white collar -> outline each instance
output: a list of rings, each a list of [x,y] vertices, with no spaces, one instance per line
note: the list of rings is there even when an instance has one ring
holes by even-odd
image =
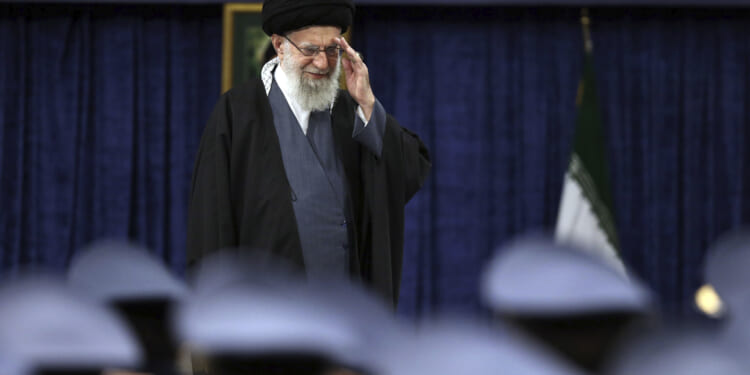
[[[279,64],[279,57],[275,57],[269,61],[262,67],[261,74],[261,79],[264,85],[265,89],[267,95],[269,95],[271,88],[274,74],[273,73],[275,69]]]

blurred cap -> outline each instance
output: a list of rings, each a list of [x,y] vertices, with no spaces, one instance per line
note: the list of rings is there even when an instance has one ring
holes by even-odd
[[[743,366],[739,358],[732,355],[731,350],[720,341],[713,332],[702,329],[684,327],[677,330],[672,329],[665,331],[657,332],[627,341],[617,353],[611,362],[607,374],[612,375],[661,375],[665,374],[698,375],[714,374],[719,375],[734,375],[747,374],[747,367]]]
[[[509,329],[504,329],[502,334],[490,328],[466,322],[450,321],[440,321],[425,324],[416,335],[409,340],[401,340],[393,343],[389,351],[383,353],[380,363],[381,367],[377,373],[384,375],[450,375],[461,374],[484,375],[509,374],[526,375],[557,375],[582,374],[578,370],[535,345],[519,334]]]
[[[314,355],[332,359],[343,358],[344,352],[357,345],[357,332],[328,308],[310,298],[301,298],[298,291],[284,291],[279,288],[271,290],[255,286],[235,285],[214,293],[198,294],[190,301],[181,305],[177,312],[176,321],[178,334],[183,341],[200,352],[210,356],[224,355],[247,356],[292,355]]]
[[[73,260],[68,272],[68,282],[71,287],[102,302],[114,302],[130,300],[164,299],[171,300],[179,300],[188,294],[187,287],[170,272],[159,259],[155,257],[145,249],[129,243],[109,240],[105,240],[94,243],[79,253]]]
[[[708,250],[705,263],[705,278],[719,296],[724,306],[731,314],[733,310],[746,312],[750,309],[750,291],[746,288],[750,281],[750,243],[750,230],[746,228],[730,232],[720,237]]]
[[[191,276],[191,283],[195,294],[209,294],[236,285],[261,286],[263,287],[274,288],[278,287],[285,288],[293,284],[301,283],[302,278],[297,270],[286,261],[266,250],[251,248],[225,248],[204,257],[195,267]]]
[[[484,272],[481,287],[483,301],[494,311],[521,315],[546,316],[575,315],[608,312],[647,312],[651,307],[651,295],[643,285],[633,278],[627,279],[600,260],[585,252],[566,245],[555,243],[550,239],[542,237],[527,237],[513,242],[501,248]]]
[[[0,288],[0,351],[10,359],[37,369],[102,368],[115,367],[130,368],[138,365],[141,359],[141,353],[132,335],[112,311],[83,299],[64,287],[64,283],[54,280],[35,279],[18,281]]]
[[[407,338],[412,332],[413,327],[397,319],[394,311],[379,298],[370,292],[361,285],[343,280],[320,280],[308,282],[299,292],[299,298],[307,298],[311,304],[324,307],[331,316],[336,316],[337,323],[352,330],[356,336],[354,344],[338,355],[337,360],[349,368],[367,373],[377,373],[375,370],[380,359],[379,353],[393,344]]]
[[[27,375],[31,374],[31,372],[28,365],[18,358],[13,357],[7,353],[0,353],[0,374],[5,375]]]

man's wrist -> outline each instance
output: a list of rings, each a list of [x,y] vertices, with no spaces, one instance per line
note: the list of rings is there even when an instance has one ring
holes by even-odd
[[[359,106],[366,120],[365,123],[369,122],[371,118],[375,103],[375,99],[373,95],[373,97],[372,97],[363,104],[364,103],[359,103]]]
[[[371,118],[374,106],[375,105],[370,105],[369,107],[367,106],[360,106],[361,109],[365,119],[366,120],[365,123],[369,122]]]

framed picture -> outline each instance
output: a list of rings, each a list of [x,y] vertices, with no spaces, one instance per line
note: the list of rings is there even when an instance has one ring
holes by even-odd
[[[252,78],[260,75],[260,70],[265,63],[276,55],[270,42],[270,37],[266,35],[262,29],[262,19],[261,15],[262,3],[227,3],[224,5],[223,20],[222,82],[222,93]],[[351,42],[351,28],[343,36]],[[345,85],[342,77],[342,87]]]
[[[266,61],[265,57],[267,52],[272,56],[275,54],[270,44],[270,38],[263,32],[261,15],[262,3],[228,3],[224,5],[223,24],[222,92],[226,92],[232,87],[260,74],[260,69]]]

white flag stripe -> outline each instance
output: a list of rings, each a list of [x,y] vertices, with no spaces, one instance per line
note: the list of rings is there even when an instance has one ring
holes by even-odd
[[[614,249],[618,246],[614,241],[616,234],[616,230],[610,208],[601,198],[599,191],[600,191],[586,167],[578,155],[574,152],[572,155],[568,171],[569,177],[577,181],[581,192],[590,204],[595,216],[599,218],[599,224],[605,232],[605,235],[610,234],[607,239]]]
[[[577,180],[572,177],[571,173],[566,173],[555,233],[555,237],[558,241],[570,243],[600,258],[624,276],[628,276],[615,248],[609,241],[601,225],[600,220],[595,213],[592,205]]]

